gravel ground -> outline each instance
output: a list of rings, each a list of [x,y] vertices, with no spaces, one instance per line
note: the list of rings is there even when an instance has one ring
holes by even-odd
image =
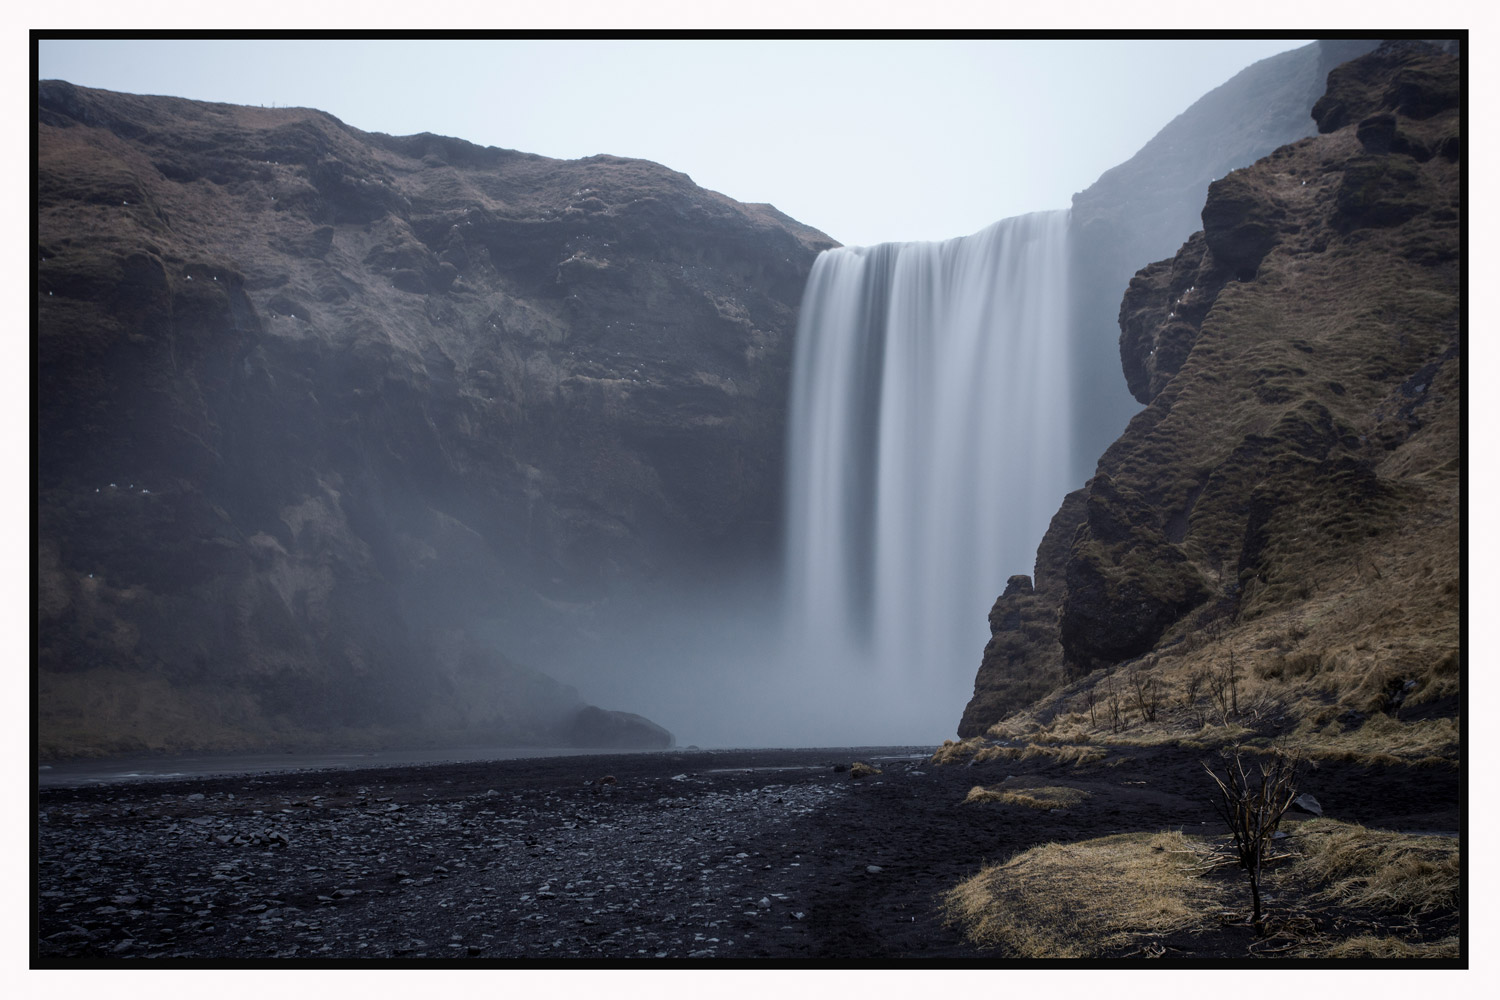
[[[1082,768],[1029,761],[935,768],[925,760],[932,748],[850,748],[833,750],[677,752],[281,773],[39,790],[33,965],[74,967],[80,959],[128,964],[147,957],[251,962],[372,958],[463,961],[602,958],[768,960],[982,958],[942,917],[940,895],[981,866],[1042,842],[1214,822],[1198,763],[1189,755],[1142,755]],[[1011,778],[1066,782],[1094,793],[1081,808],[1044,813],[959,806],[968,788]],[[1405,793],[1422,811],[1458,801],[1459,778],[1414,776]],[[1354,800],[1361,781],[1324,773],[1323,804]],[[884,773],[854,780],[847,766],[856,759],[876,764]],[[1388,806],[1390,782],[1373,801]],[[1456,805],[1440,822],[1457,824]]]

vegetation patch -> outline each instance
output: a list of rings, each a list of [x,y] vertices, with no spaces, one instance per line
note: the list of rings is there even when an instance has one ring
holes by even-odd
[[[1296,832],[1300,855],[1295,874],[1320,887],[1319,899],[1389,912],[1426,914],[1460,907],[1461,852],[1458,838],[1422,836],[1381,831],[1320,818],[1301,825]]]
[[[964,804],[979,804],[994,803],[1018,806],[1040,810],[1064,809],[1073,807],[1091,795],[1088,791],[1065,786],[1046,786],[1022,789],[987,789],[981,786],[974,786],[964,800]]]
[[[935,766],[970,762],[983,763],[994,760],[1026,760],[1043,759],[1065,764],[1086,765],[1104,761],[1109,755],[1109,750],[1100,747],[1081,745],[1057,745],[1029,743],[1023,746],[1012,746],[991,744],[983,738],[975,737],[961,742],[947,741],[934,754],[930,761]]]
[[[1000,865],[989,866],[951,891],[945,900],[949,919],[961,925],[972,944],[1022,958],[1082,958],[1127,951],[1153,937],[1209,927],[1212,912],[1230,901],[1229,887],[1206,882],[1195,875],[1196,861],[1210,848],[1179,833],[1125,834],[1073,844],[1046,844],[1027,851]]]
[[[950,891],[945,899],[946,916],[977,946],[1017,958],[1082,958],[1102,956],[1247,953],[1308,958],[1459,958],[1461,844],[1458,838],[1381,831],[1322,818],[1295,825],[1267,860],[1265,879],[1266,912],[1264,925],[1252,933],[1241,873],[1228,838],[1192,839],[1179,832],[1124,834],[1070,844],[1047,843],[985,868]]]
[[[1337,719],[1320,728],[1306,722],[1282,741],[1286,747],[1309,759],[1336,760],[1367,765],[1415,764],[1421,766],[1459,766],[1460,721],[1456,716],[1404,722],[1379,713],[1347,731]]]

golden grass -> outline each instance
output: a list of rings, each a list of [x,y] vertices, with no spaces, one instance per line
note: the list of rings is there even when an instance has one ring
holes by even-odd
[[[961,741],[945,740],[942,746],[937,749],[929,760],[931,764],[939,766],[962,763],[972,756],[985,744],[983,739],[979,737],[972,737]]]
[[[1078,766],[1101,762],[1108,757],[1108,750],[1090,746],[1049,746],[1028,744],[1023,747],[998,746],[985,748],[975,753],[974,760],[981,763],[992,759],[1029,760],[1040,758]]]
[[[951,890],[945,898],[945,912],[973,944],[1022,958],[1078,958],[1121,953],[1156,936],[1209,934],[1219,926],[1221,912],[1248,912],[1248,888],[1237,872],[1222,868],[1222,851],[1177,832],[1123,834],[1065,845],[1047,844],[1018,854],[1003,864],[988,866]],[[1298,825],[1291,843],[1296,853],[1284,857],[1267,870],[1267,888],[1289,904],[1343,907],[1398,915],[1456,911],[1461,904],[1459,877],[1461,846],[1457,839],[1379,831],[1321,818]],[[1364,929],[1341,939],[1335,931],[1320,931],[1297,942],[1293,955],[1325,958],[1460,957],[1456,937],[1422,943]],[[967,801],[997,801],[997,792],[976,787]],[[1054,789],[1017,789],[1034,794]]]
[[[995,803],[1019,806],[1040,810],[1063,809],[1073,807],[1091,795],[1088,791],[1065,786],[1048,786],[1020,789],[987,789],[981,786],[974,786],[963,800],[964,804],[976,804]]]
[[[992,865],[957,886],[945,898],[948,919],[961,925],[970,941],[981,947],[999,949],[1011,956],[1027,958],[1085,958],[1125,947],[1151,936],[1209,926],[1211,914],[1229,901],[1223,888],[1193,876],[1192,869],[1199,853],[1208,849],[1178,833],[1123,834],[1070,845],[1048,844],[1029,850],[1000,865]]]
[[[1301,857],[1284,876],[1320,886],[1320,899],[1383,911],[1424,913],[1458,908],[1460,902],[1461,846],[1457,838],[1421,836],[1366,829],[1362,826],[1318,818],[1297,827],[1297,844]]]
[[[1100,762],[1108,758],[1108,749],[1086,746],[1054,746],[1031,743],[1021,747],[989,745],[982,737],[972,737],[961,742],[947,741],[935,752],[929,762],[935,765],[945,765],[962,763],[971,759],[977,764],[995,760],[1028,760],[1042,758],[1066,764],[1083,765]]]
[[[1413,764],[1423,766],[1459,766],[1461,726],[1459,718],[1453,717],[1404,722],[1379,713],[1369,718],[1354,730],[1347,730],[1336,720],[1320,728],[1309,719],[1279,743],[1283,748],[1310,759],[1335,760],[1365,765]]]
[[[1402,959],[1413,958],[1456,959],[1462,957],[1459,938],[1450,936],[1434,942],[1411,942],[1392,936],[1360,935],[1317,950],[1316,955],[1303,949],[1298,952],[1299,957],[1315,957],[1337,959]]]

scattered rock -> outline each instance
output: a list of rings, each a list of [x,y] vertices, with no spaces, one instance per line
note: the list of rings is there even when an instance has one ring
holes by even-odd
[[[1293,806],[1298,809],[1316,816],[1322,816],[1323,810],[1317,799],[1309,793],[1303,793],[1296,798],[1293,802]]]

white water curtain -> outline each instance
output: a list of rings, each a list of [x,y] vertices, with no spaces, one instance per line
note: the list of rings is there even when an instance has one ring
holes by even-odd
[[[842,722],[855,730],[867,723],[871,742],[933,742],[952,735],[969,696],[986,640],[988,610],[1011,574],[1032,572],[1036,547],[1070,484],[1067,211],[1006,219],[972,236],[941,242],[835,249],[820,255],[810,276],[800,316],[789,422],[786,579],[789,653],[816,697],[838,699]]]

